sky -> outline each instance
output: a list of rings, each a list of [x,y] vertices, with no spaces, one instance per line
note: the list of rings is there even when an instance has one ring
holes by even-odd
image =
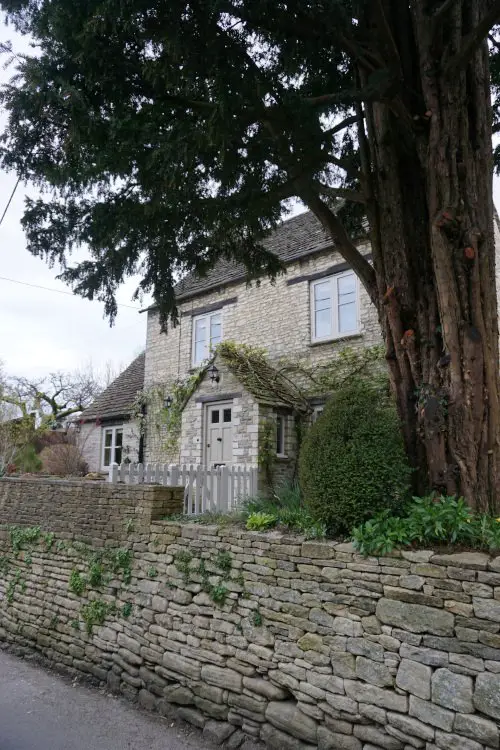
[[[36,379],[55,371],[69,371],[86,368],[90,363],[97,372],[103,372],[108,362],[116,373],[125,366],[145,347],[146,325],[146,314],[139,314],[140,303],[130,301],[138,280],[131,279],[118,291],[117,299],[121,305],[113,328],[103,316],[103,304],[97,301],[90,302],[72,294],[69,287],[56,279],[58,268],[50,269],[44,261],[31,255],[26,249],[26,243],[21,224],[25,194],[36,195],[35,189],[21,184],[0,227],[0,359],[7,373]],[[16,52],[30,51],[26,40],[4,24],[0,13],[0,42],[12,40]],[[0,217],[4,209],[17,179],[14,174],[0,171]],[[11,77],[13,69],[3,70],[4,55],[0,59],[0,84]],[[6,120],[0,110],[0,132]],[[55,291],[48,291],[24,285],[43,286]],[[15,283],[4,279],[11,279],[22,283]]]
[[[107,365],[115,372],[119,372],[144,348],[146,333],[146,314],[139,314],[139,303],[130,301],[139,279],[130,279],[118,292],[117,299],[120,306],[113,328],[103,314],[103,304],[97,301],[90,302],[72,294],[68,286],[56,279],[58,268],[50,269],[44,261],[31,255],[27,250],[21,223],[25,195],[36,196],[34,188],[20,184],[0,229],[0,361],[8,374],[36,379],[56,371],[71,371],[92,366],[96,372],[103,372]],[[11,39],[16,53],[31,52],[27,40],[5,25],[0,12],[0,43]],[[16,182],[16,175],[0,171],[0,217]],[[494,178],[494,196],[496,205],[500,208],[500,178]],[[12,76],[12,69],[2,70],[0,57],[0,85]],[[5,120],[0,110],[0,133]],[[53,291],[35,287],[42,286]]]

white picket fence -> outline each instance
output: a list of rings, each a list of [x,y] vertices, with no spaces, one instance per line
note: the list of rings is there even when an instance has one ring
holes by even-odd
[[[208,511],[215,512],[226,512],[232,510],[244,499],[256,495],[258,490],[258,468],[244,465],[224,466],[209,468],[199,465],[184,465],[124,463],[110,467],[109,482],[114,483],[143,484],[158,484],[168,486],[181,486],[185,488],[184,499],[184,513],[190,515],[198,515]]]

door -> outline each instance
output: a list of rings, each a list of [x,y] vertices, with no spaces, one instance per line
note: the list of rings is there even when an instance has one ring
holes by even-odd
[[[207,405],[206,420],[206,443],[205,447],[206,465],[210,467],[217,465],[226,465],[232,463],[232,402],[219,403]]]

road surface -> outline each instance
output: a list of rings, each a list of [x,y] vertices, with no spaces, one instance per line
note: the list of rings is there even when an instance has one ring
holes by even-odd
[[[184,724],[143,712],[122,700],[105,694],[100,690],[79,685],[39,667],[35,664],[12,656],[0,650],[0,750],[146,750],[209,750],[212,746],[202,737],[201,733]]]

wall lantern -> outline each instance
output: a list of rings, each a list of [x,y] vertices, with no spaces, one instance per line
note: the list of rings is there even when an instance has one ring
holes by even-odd
[[[219,383],[220,379],[218,368],[217,368],[214,363],[208,370],[208,374],[212,383]]]
[[[166,409],[170,409],[173,403],[173,400],[172,396],[168,395],[164,400],[164,408]]]

